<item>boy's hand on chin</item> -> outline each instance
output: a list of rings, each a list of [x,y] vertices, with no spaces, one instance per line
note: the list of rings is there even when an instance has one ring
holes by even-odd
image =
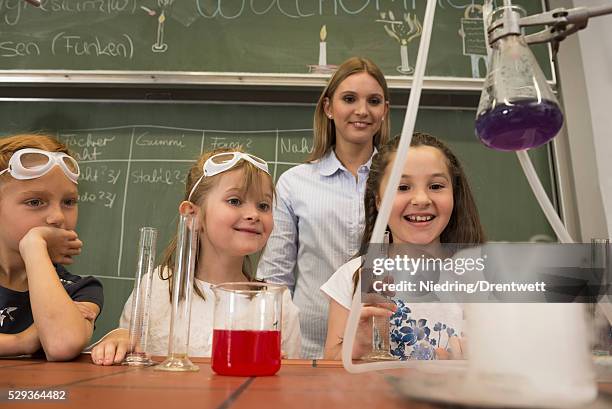
[[[73,264],[72,256],[80,254],[83,243],[79,240],[76,232],[55,227],[47,226],[39,226],[31,229],[28,232],[21,240],[19,244],[19,248],[21,253],[24,258],[30,251],[38,251],[43,247],[45,247],[52,262],[60,264]]]

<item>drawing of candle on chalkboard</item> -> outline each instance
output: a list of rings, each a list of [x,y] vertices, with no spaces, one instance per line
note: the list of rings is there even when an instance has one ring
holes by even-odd
[[[327,65],[327,61],[326,40],[327,34],[325,25],[323,25],[320,31],[320,39],[319,56],[318,65],[321,66],[325,66]]]
[[[162,8],[162,10],[158,18],[157,36],[155,44],[153,44],[152,49],[153,52],[161,53],[166,51],[168,49],[168,45],[164,41],[164,27],[166,19],[166,8],[172,4],[174,0],[158,0],[158,6]]]
[[[481,5],[470,5],[465,9],[464,18],[461,19],[461,27],[459,31],[459,36],[462,37],[463,47],[463,55],[470,57],[472,78],[481,78],[480,69],[480,65],[482,61],[484,66],[483,73],[486,73],[487,57],[486,40],[485,36]]]
[[[384,23],[384,28],[388,35],[400,43],[400,51],[401,65],[396,68],[401,74],[411,74],[414,68],[409,65],[408,48],[408,44],[414,39],[421,36],[422,26],[415,13],[413,17],[411,17],[410,13],[403,13],[403,20],[396,20],[392,11],[380,13],[381,19],[375,21]]]
[[[319,50],[318,65],[309,65],[309,71],[316,73],[332,73],[338,67],[335,65],[327,65],[327,32],[326,25],[323,25],[319,33]]]

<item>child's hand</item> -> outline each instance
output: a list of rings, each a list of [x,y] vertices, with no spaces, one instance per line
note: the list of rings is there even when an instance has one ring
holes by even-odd
[[[78,238],[76,232],[55,227],[45,226],[40,226],[30,229],[28,232],[21,240],[18,246],[23,258],[30,251],[38,250],[40,245],[45,245],[52,262],[60,264],[73,264],[72,257],[81,253],[81,249],[83,244]]]
[[[81,313],[85,319],[91,322],[93,322],[97,316],[97,312],[93,311],[83,303],[79,302],[74,302],[74,303],[77,308]]]
[[[397,311],[397,306],[393,303],[383,303],[379,304],[366,306],[362,308],[357,331],[355,342],[353,349],[353,358],[358,359],[372,350],[372,337],[373,317],[379,317],[382,319],[388,320],[396,309]]]
[[[128,330],[124,329],[116,329],[107,334],[99,343],[94,346],[91,352],[91,358],[93,363],[99,365],[112,365],[121,363],[126,356],[129,345],[129,337]]]
[[[454,336],[449,339],[449,344],[447,349],[441,348],[436,348],[436,359],[443,360],[447,360],[466,359],[466,339],[458,336]]]

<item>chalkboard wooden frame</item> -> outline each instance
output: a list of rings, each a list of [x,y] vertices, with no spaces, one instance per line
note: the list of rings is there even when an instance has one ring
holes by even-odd
[[[69,70],[0,70],[0,84],[37,84],[78,85],[113,84],[125,86],[143,85],[156,86],[235,86],[295,87],[320,88],[326,86],[330,74],[276,74],[254,73],[174,72],[144,71],[91,71]],[[480,93],[484,83],[484,78],[445,77],[432,76],[424,76],[423,90],[437,90],[455,92],[471,92]],[[413,78],[402,76],[385,76],[390,89],[412,89]],[[557,86],[555,70],[552,70],[552,80],[547,81],[554,90]]]
[[[281,87],[324,87],[331,74],[278,74],[254,73],[200,72],[125,71],[105,71],[59,70],[0,70],[0,83],[13,84],[32,84],[36,83],[53,84],[121,84],[126,86],[133,85],[194,85],[198,86],[223,85],[239,85]],[[480,92],[484,82],[484,78],[426,76],[424,80],[423,89],[430,90],[468,91]],[[390,89],[411,89],[413,76],[385,76]],[[555,85],[555,78],[549,84]]]

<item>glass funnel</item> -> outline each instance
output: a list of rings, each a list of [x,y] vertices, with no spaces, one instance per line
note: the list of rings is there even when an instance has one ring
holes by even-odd
[[[212,368],[218,375],[243,376],[262,376],[273,375],[280,369],[281,361],[281,338],[282,304],[283,293],[287,287],[278,285],[255,282],[220,283],[212,288],[215,294],[215,307],[213,329],[212,362]]]
[[[515,6],[497,8],[491,15],[491,21],[497,22],[503,19],[503,32],[493,44],[489,69],[480,99],[476,120],[476,134],[487,147],[503,151],[517,151],[541,146],[556,136],[563,124],[563,116],[556,98],[546,81],[545,77],[529,47],[520,33],[518,21],[525,10]],[[495,30],[491,35],[497,35]]]

